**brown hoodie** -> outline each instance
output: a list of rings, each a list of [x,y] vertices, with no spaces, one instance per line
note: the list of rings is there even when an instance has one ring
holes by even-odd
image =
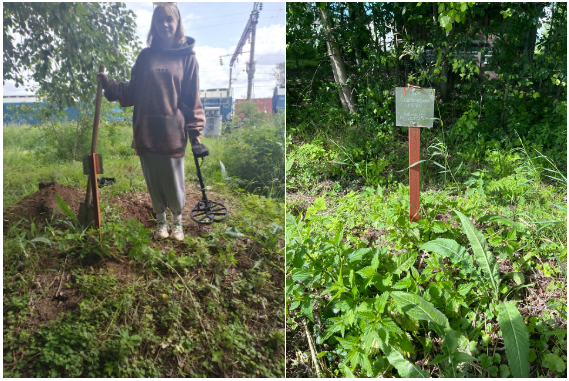
[[[119,101],[122,107],[134,106],[133,123],[133,146],[136,155],[184,157],[188,138],[200,136],[205,123],[205,116],[199,96],[199,69],[193,48],[196,40],[186,36],[186,44],[177,48],[165,49],[154,46],[143,49],[137,58],[131,72],[131,81],[118,83],[111,78],[104,94],[108,101]]]

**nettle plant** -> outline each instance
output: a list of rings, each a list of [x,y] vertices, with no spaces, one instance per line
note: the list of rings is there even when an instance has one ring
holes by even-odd
[[[508,365],[502,364],[499,370],[502,375],[510,374],[516,377],[529,377],[529,334],[523,319],[514,302],[504,300],[511,294],[503,284],[495,258],[489,250],[485,237],[464,214],[456,211],[469,244],[471,253],[452,238],[438,238],[422,244],[419,249],[435,253],[425,260],[426,266],[419,271],[414,265],[418,257],[418,250],[404,248],[400,255],[394,255],[388,246],[373,247],[345,232],[344,227],[326,213],[318,213],[327,207],[322,199],[317,199],[304,216],[287,215],[286,251],[288,268],[286,290],[288,323],[296,327],[296,317],[306,316],[314,325],[313,329],[317,345],[327,343],[332,350],[318,353],[330,363],[336,363],[338,371],[349,377],[356,375],[372,377],[393,375],[393,367],[401,377],[429,377],[433,365],[437,365],[440,376],[458,377],[472,375],[472,363],[482,361],[488,375],[498,374],[499,355],[490,359],[478,354],[478,340],[489,342],[489,333],[500,333],[489,329],[485,332],[486,320],[496,317],[504,344]],[[498,222],[523,232],[522,227],[506,217],[492,215],[481,218],[479,222]],[[522,286],[522,275],[510,273],[503,278],[512,277]],[[448,258],[450,263],[443,263],[443,258]]]

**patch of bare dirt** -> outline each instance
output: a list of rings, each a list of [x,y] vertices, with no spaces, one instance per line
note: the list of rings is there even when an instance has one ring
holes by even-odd
[[[241,256],[237,257],[237,264],[238,268],[245,269],[247,269],[252,268],[253,264],[253,261],[251,257],[247,255],[239,255]]]
[[[25,321],[31,332],[35,332],[41,325],[46,325],[55,320],[59,317],[71,312],[78,308],[81,297],[79,291],[76,287],[68,287],[73,281],[71,271],[62,268],[57,269],[61,263],[52,258],[45,258],[42,264],[42,268],[48,269],[37,274],[30,282],[32,291],[28,303],[28,317]]]
[[[109,203],[111,205],[118,205],[123,210],[119,210],[119,215],[125,218],[133,218],[138,220],[146,227],[154,227],[156,223],[154,214],[152,210],[152,205],[149,193],[146,190],[141,192],[132,193],[115,196]],[[183,225],[185,234],[194,237],[206,235],[211,230],[212,226],[210,225],[199,224],[191,219],[191,211],[198,202],[202,200],[202,193],[191,184],[186,186],[186,192],[185,207],[183,211]],[[206,194],[209,200],[219,202],[225,205],[228,209],[229,213],[227,219],[231,219],[232,215],[235,211],[233,203],[228,199],[209,190]],[[174,246],[180,244],[176,242]]]
[[[134,274],[132,266],[129,261],[125,261],[119,258],[115,260],[105,260],[105,267],[101,268],[106,270],[106,272],[114,275],[117,279],[126,281],[131,280]]]
[[[72,187],[60,184],[54,181],[39,183],[38,191],[25,197],[15,205],[5,208],[3,217],[4,233],[11,226],[15,224],[23,218],[28,221],[34,221],[41,224],[46,220],[52,221],[52,217],[56,219],[63,217],[65,213],[58,207],[56,195],[60,196],[74,214],[78,214],[80,202],[84,200],[85,193]]]
[[[56,195],[59,195],[74,214],[78,215],[80,203],[84,201],[86,191],[53,182],[40,182],[38,191],[25,197],[15,205],[5,208],[3,220],[4,232],[21,220],[33,221],[37,224],[43,224],[46,220],[51,222],[64,217],[64,212],[58,207]],[[116,195],[107,203],[115,208],[116,212],[125,219],[133,218],[139,221],[147,228],[155,227],[155,217],[153,213],[150,197],[147,191]],[[191,236],[200,236],[210,232],[211,226],[207,225],[201,225],[192,220],[190,216],[191,209],[203,198],[201,192],[190,185],[186,190],[186,204],[183,215],[184,233]],[[208,198],[222,203],[228,207],[230,214],[227,218],[231,218],[232,205],[230,201],[218,195],[207,193]],[[103,221],[105,217],[105,210],[100,210]]]
[[[389,233],[388,230],[382,229],[378,230],[378,229],[371,228],[366,231],[365,232],[362,237],[370,243],[374,243],[375,242],[381,237],[384,235]]]
[[[298,215],[303,215],[306,211],[309,206],[312,205],[316,197],[307,196],[302,194],[287,194],[287,207],[293,215],[297,216]]]
[[[114,275],[120,284],[126,284],[131,281],[134,273],[132,266],[128,261],[108,259],[83,259],[78,257],[63,261],[62,256],[45,256],[40,260],[39,267],[46,270],[37,273],[27,284],[33,290],[30,294],[28,316],[26,320],[26,326],[34,333],[40,326],[45,325],[76,310],[83,297],[73,274],[73,269],[78,267],[94,274],[108,273]],[[14,280],[19,277],[25,281],[24,277],[18,273],[14,276]]]
[[[153,222],[154,216],[152,210],[152,204],[148,192],[140,192],[136,193],[121,194],[114,197],[109,203],[112,207],[115,207],[118,214],[125,219],[132,218],[141,222],[147,228],[155,226],[155,222]]]
[[[546,310],[551,314],[556,325],[555,329],[565,329],[567,326],[567,321],[565,317],[561,316],[557,310],[549,307],[548,302],[552,300],[560,301],[562,300],[566,300],[566,291],[562,288],[548,290],[547,287],[551,282],[562,280],[546,276],[539,268],[535,268],[535,273],[531,274],[526,282],[530,282],[535,284],[535,286],[525,288],[525,296],[524,300],[520,306],[520,311],[523,315],[527,315],[537,317],[542,316]],[[553,261],[550,265],[554,266],[556,265]]]
[[[441,221],[445,223],[447,223],[450,219],[451,223],[450,224],[453,228],[458,226],[458,224],[454,217],[449,213],[448,212],[444,213],[445,214],[439,212],[435,218],[436,221]]]
[[[287,324],[286,327],[286,372],[287,378],[306,378],[310,377],[311,370],[308,364],[308,357],[309,349],[307,336],[300,325],[295,331]]]

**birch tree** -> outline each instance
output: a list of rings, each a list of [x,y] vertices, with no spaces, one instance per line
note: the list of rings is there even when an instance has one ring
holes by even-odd
[[[352,87],[347,84],[348,78],[347,70],[342,56],[342,52],[339,45],[334,36],[331,29],[332,21],[329,15],[328,6],[325,2],[324,4],[320,6],[320,13],[323,26],[323,30],[325,35],[327,50],[335,80],[339,86],[339,94],[342,107],[346,110],[352,112],[356,112],[356,107]]]

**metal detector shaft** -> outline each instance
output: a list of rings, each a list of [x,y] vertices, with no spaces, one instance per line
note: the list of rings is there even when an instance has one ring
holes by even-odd
[[[207,202],[207,198],[205,190],[206,190],[201,173],[201,170],[198,161],[198,157],[197,159],[196,155],[193,155],[197,171],[197,173],[200,185],[200,189],[202,193],[202,200],[206,202]]]

